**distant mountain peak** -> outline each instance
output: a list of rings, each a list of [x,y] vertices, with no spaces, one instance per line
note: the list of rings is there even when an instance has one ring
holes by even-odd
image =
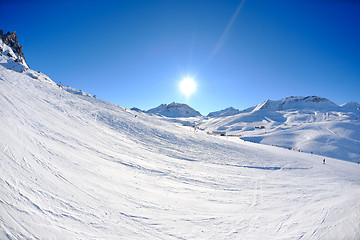
[[[356,102],[350,102],[340,105],[341,108],[351,110],[360,110],[360,104]]]
[[[222,117],[235,115],[240,113],[240,111],[239,110],[232,107],[229,107],[225,109],[219,111],[211,112],[206,116],[208,117]]]
[[[141,109],[136,107],[132,107],[130,110],[136,111],[139,112],[143,112],[143,110],[141,110]]]
[[[173,102],[169,104],[162,104],[155,108],[150,109],[145,113],[150,113],[163,115],[163,116],[176,118],[181,117],[192,117],[201,116],[200,112],[197,111],[186,104]]]

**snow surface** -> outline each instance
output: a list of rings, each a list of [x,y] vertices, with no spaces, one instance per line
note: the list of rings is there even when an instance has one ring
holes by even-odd
[[[195,131],[190,127],[162,120],[163,118],[129,110],[119,106],[86,96],[71,94],[44,79],[35,79],[29,76],[0,66],[0,235],[0,239],[360,239],[360,164],[326,158],[326,164],[321,164],[324,157],[243,141],[238,138],[227,138],[207,135],[204,131]],[[284,121],[304,116],[294,113],[292,118],[276,113],[271,118]],[[242,118],[257,118],[253,114]],[[330,119],[334,116],[319,115]]]

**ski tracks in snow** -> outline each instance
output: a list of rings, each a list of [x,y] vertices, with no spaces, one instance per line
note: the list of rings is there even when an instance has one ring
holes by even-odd
[[[259,219],[261,216],[261,208],[263,199],[262,194],[262,184],[263,180],[262,177],[258,177],[254,176],[255,180],[254,183],[253,194],[251,202],[251,207],[253,212],[254,212],[250,217],[250,221],[248,224],[248,228],[247,233],[256,232],[257,228],[259,228]]]
[[[351,141],[353,141],[359,143],[360,143],[360,141],[355,139],[350,138],[345,136],[341,136],[336,133],[327,127],[325,123],[322,123],[324,128],[333,135],[340,138],[347,139]]]

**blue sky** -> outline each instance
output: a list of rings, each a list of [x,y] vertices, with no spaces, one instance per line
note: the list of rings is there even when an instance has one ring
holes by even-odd
[[[0,5],[2,9],[0,30],[17,32],[19,41],[24,47],[23,51],[30,67],[49,75],[55,82],[81,89],[105,100],[127,107],[136,107],[147,110],[162,103],[179,102],[187,103],[204,114],[231,106],[242,109],[255,105],[267,99],[277,100],[289,96],[299,96],[316,95],[327,98],[339,104],[351,101],[360,101],[360,2],[348,0],[274,0],[220,1],[182,0],[146,1],[135,0],[111,1],[46,1],[42,0],[16,1],[1,1]],[[178,83],[186,76],[192,76],[198,84],[197,91],[188,100],[179,90]],[[240,5],[238,14],[233,16]]]

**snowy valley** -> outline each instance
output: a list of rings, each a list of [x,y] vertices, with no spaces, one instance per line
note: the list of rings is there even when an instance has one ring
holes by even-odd
[[[216,114],[212,117],[202,117],[195,114],[192,118],[169,118],[132,110],[94,98],[85,93],[57,85],[46,75],[29,69],[25,62],[18,61],[19,55],[0,39],[0,124],[0,239],[360,239],[360,165],[355,162],[359,141],[358,111],[353,109],[356,104],[339,107],[324,100],[324,106],[331,108],[331,112],[320,109],[294,108],[290,100],[285,103],[267,102],[239,113],[230,109],[236,114]],[[337,146],[346,158],[335,156],[340,159],[326,157],[326,165],[322,162],[331,147],[321,150],[326,142],[330,146]],[[267,145],[249,142],[242,139],[206,134],[213,131],[222,131],[239,135]],[[288,150],[270,145],[275,144],[282,146],[292,145],[306,151],[313,151],[320,155]],[[204,131],[196,131],[188,125],[195,124]],[[306,143],[300,142],[308,138]]]

